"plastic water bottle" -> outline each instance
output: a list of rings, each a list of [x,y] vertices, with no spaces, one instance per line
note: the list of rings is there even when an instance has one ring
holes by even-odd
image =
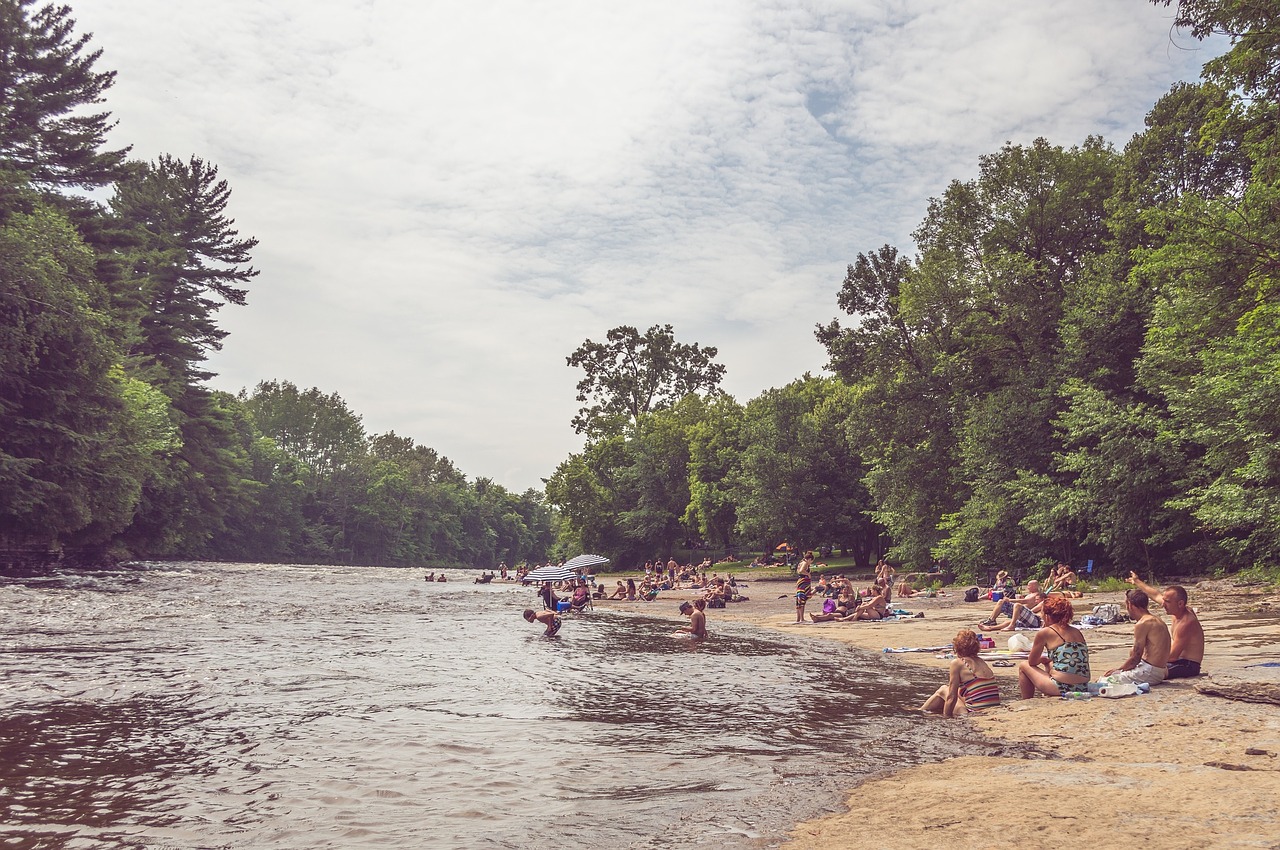
[[[1077,701],[1091,699],[1092,694],[1087,691],[1069,691],[1062,695],[1062,699]]]

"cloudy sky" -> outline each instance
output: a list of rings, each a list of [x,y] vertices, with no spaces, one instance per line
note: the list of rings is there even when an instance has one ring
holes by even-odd
[[[719,347],[726,388],[741,401],[825,366],[813,327],[836,316],[835,297],[848,262],[888,241],[908,251],[928,198],[976,172],[977,156],[1042,136],[1066,146],[1098,133],[1120,147],[1139,129],[1150,105],[1177,80],[1195,79],[1210,50],[1171,28],[1172,11],[1140,0],[831,0],[827,2],[514,0],[71,0],[79,26],[104,52],[98,68],[119,71],[106,105],[119,121],[113,140],[143,159],[196,154],[218,165],[233,190],[230,211],[242,233],[260,239],[249,306],[224,308],[219,323],[232,333],[212,362],[215,386],[233,391],[273,378],[340,394],[373,434],[393,430],[448,455],[470,478],[485,476],[515,490],[538,486],[581,441],[569,427],[578,375],[564,360],[581,343],[619,325],[673,324],[678,340]]]

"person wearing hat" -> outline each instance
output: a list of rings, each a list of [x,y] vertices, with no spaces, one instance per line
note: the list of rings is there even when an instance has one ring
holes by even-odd
[[[679,607],[679,613],[690,617],[690,626],[678,630],[677,634],[688,633],[692,639],[701,640],[707,638],[706,617],[704,611],[706,603],[704,599],[697,599],[692,604],[686,600]]]

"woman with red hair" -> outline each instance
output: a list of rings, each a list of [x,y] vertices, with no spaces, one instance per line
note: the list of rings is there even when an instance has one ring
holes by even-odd
[[[1075,614],[1072,603],[1062,596],[1049,596],[1042,609],[1047,624],[1036,633],[1028,659],[1018,665],[1019,686],[1022,699],[1031,698],[1038,692],[1048,696],[1062,696],[1074,692],[1086,692],[1090,674],[1087,644],[1082,633],[1070,624]]]
[[[966,629],[959,632],[953,641],[953,651],[957,657],[951,662],[948,683],[941,686],[921,705],[920,710],[931,713],[940,713],[945,717],[952,717],[957,713],[964,714],[999,705],[1000,696],[993,672],[989,665],[978,657],[980,642],[973,630]]]

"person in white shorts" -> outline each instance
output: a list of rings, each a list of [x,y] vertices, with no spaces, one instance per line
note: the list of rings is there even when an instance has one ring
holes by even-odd
[[[1123,683],[1156,685],[1167,678],[1167,666],[1171,645],[1170,633],[1165,623],[1149,611],[1149,597],[1142,591],[1135,588],[1126,591],[1126,603],[1129,617],[1136,621],[1134,645],[1129,657],[1121,667],[1109,671],[1099,680],[1116,684]]]

